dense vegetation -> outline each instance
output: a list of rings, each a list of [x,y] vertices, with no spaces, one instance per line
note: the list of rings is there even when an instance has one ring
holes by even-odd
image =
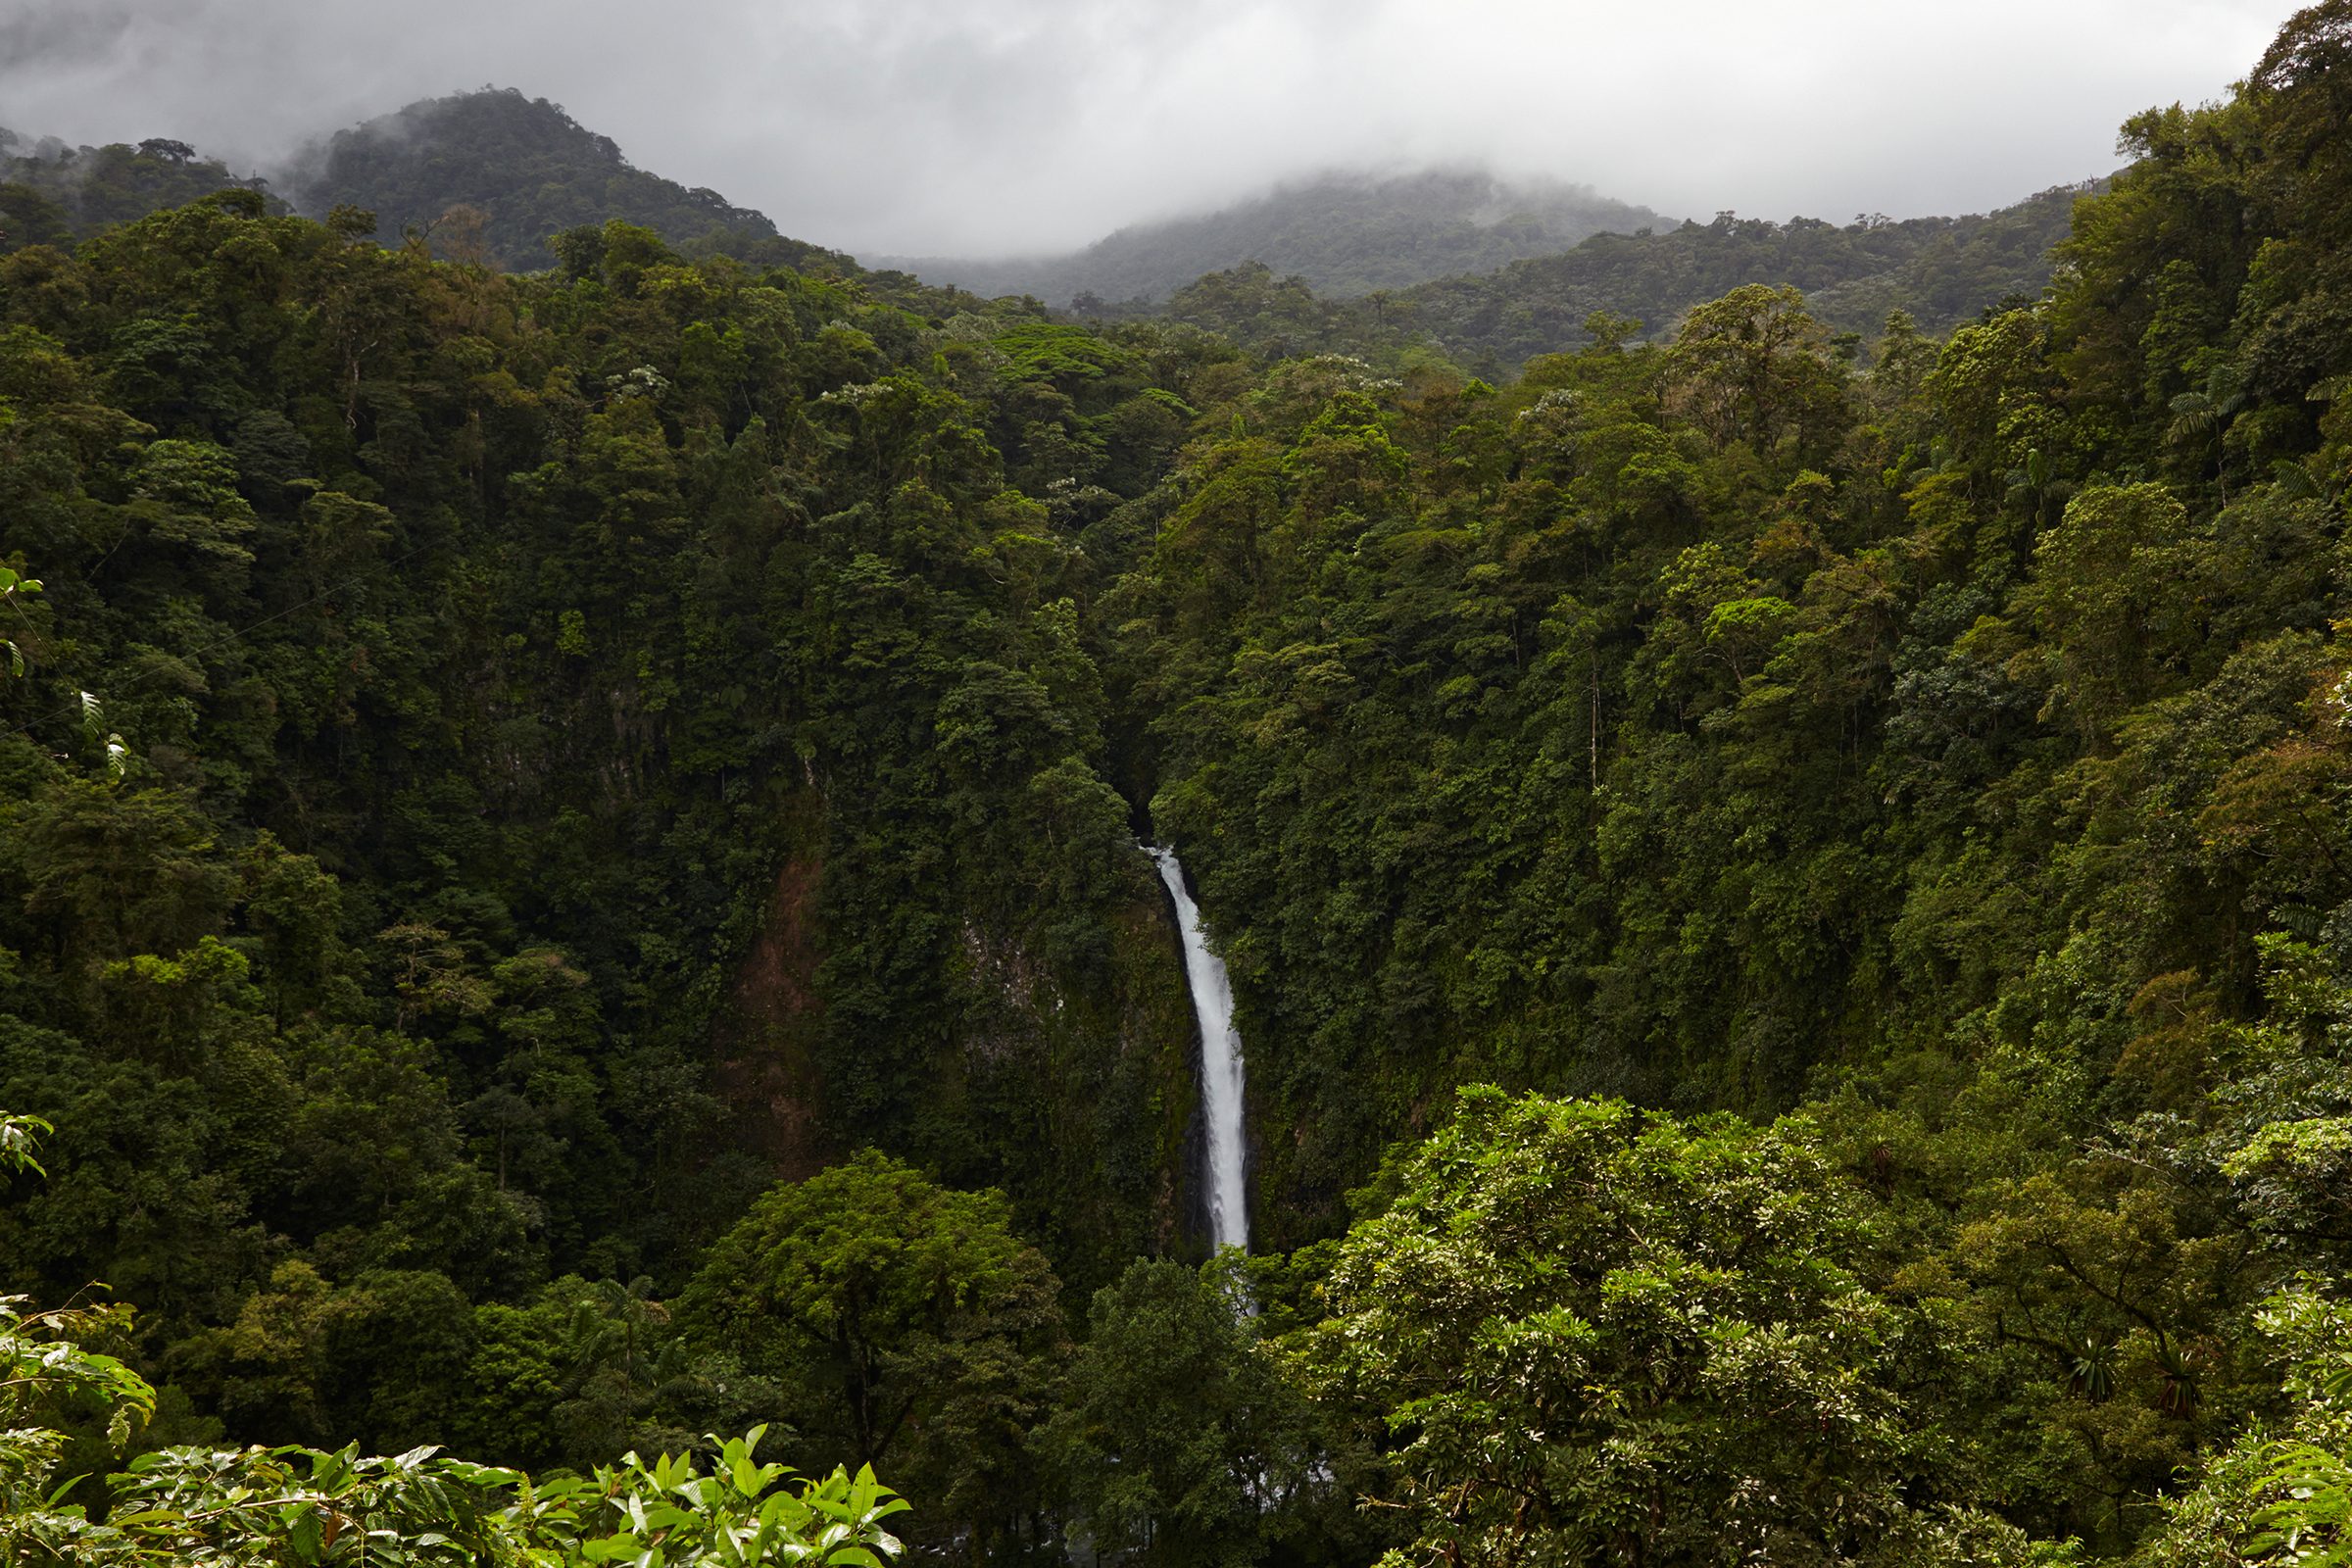
[[[734,206],[711,189],[687,187],[630,165],[614,142],[580,125],[559,107],[512,89],[487,89],[423,101],[337,133],[300,154],[283,179],[305,211],[321,215],[344,204],[374,212],[392,240],[409,232],[440,230],[437,239],[471,260],[493,260],[509,268],[535,269],[554,265],[551,235],[614,218],[657,230],[683,251],[721,249],[755,264],[790,266],[806,271],[842,271],[847,258],[781,236],[766,215]]]
[[[906,261],[898,263],[927,279],[988,295],[1024,294],[1084,311],[1111,302],[1157,303],[1200,275],[1251,259],[1329,295],[1347,297],[1461,273],[1488,273],[1519,259],[1563,251],[1598,232],[1630,234],[1668,222],[1650,210],[1601,197],[1586,186],[1505,181],[1484,172],[1441,170],[1385,178],[1336,173],[1291,185],[1206,215],[1126,227],[1067,257],[1024,261]]]
[[[2023,303],[2037,297],[2051,276],[2053,248],[2065,237],[2078,190],[2060,188],[1982,219],[1862,220],[1843,227],[1802,218],[1784,224],[1722,214],[1706,224],[1689,221],[1661,232],[1604,233],[1561,253],[1533,256],[1486,275],[1441,276],[1348,300],[1318,292],[1313,281],[1254,261],[1200,276],[1174,292],[1165,315],[1226,336],[1267,357],[1345,352],[1388,367],[1436,360],[1493,378],[1516,373],[1529,358],[1600,340],[1665,339],[1690,309],[1747,284],[1793,285],[1805,293],[1807,312],[1856,344],[1899,311],[1919,328],[1941,335],[1998,302]]]
[[[708,1435],[771,1423],[775,1460],[866,1468],[906,1494],[908,1549],[995,1562],[1082,1551],[1157,1563],[2238,1564],[2339,1561],[2352,1547],[2352,836],[2344,510],[2352,482],[2352,0],[2300,14],[2230,103],[2134,119],[2132,168],[2077,204],[2052,287],[1932,335],[1901,316],[1843,343],[1794,285],[1746,281],[1645,339],[1617,317],[1496,384],[1430,353],[1274,359],[1181,321],[1072,326],[1011,302],[681,255],[625,221],[565,231],[543,273],[368,243],[368,214],[311,223],[232,190],[83,241],[1,257],[0,1104],[0,1157],[41,1156],[4,1194],[0,1491],[16,1538],[104,1528],[125,1553],[269,1538],[282,1561],[333,1561],[334,1486],[373,1485],[414,1561],[644,1559],[642,1495],[691,1484],[679,1543],[771,1508],[785,1561],[832,1507],[880,1528],[870,1479],[791,1492]],[[1173,935],[1134,831],[1178,847],[1232,970],[1250,1055],[1256,1256],[1199,1259],[1187,1014]],[[532,1485],[489,1465],[588,1473],[530,1542]],[[440,1443],[469,1459],[379,1461],[330,1451]],[[282,1512],[248,1520],[222,1494],[301,1485]],[[138,1312],[85,1310],[97,1279]]]
[[[1391,307],[1464,362],[1515,367],[1531,356],[1577,343],[1583,321],[1594,311],[1632,317],[1662,329],[1694,306],[1749,283],[1791,284],[1806,293],[1809,312],[1835,329],[1875,335],[1895,310],[1909,314],[1921,328],[1942,335],[1993,303],[2036,298],[2051,275],[2051,250],[2065,236],[2077,190],[2061,188],[1984,217],[1894,220],[1870,217],[1842,226],[1801,218],[1784,224],[1725,215],[1652,235],[1602,235],[1563,254],[1520,261],[1493,277],[1441,279],[1401,293]]]
[[[1901,310],[1924,330],[1941,334],[1994,302],[2039,294],[2077,191],[2056,190],[1984,218],[1775,223],[1733,217],[1678,224],[1573,185],[1508,183],[1489,174],[1439,171],[1383,179],[1334,174],[1204,216],[1124,229],[1071,257],[1030,263],[883,262],[975,293],[1041,298],[1088,321],[1163,318],[1217,333],[1266,361],[1335,351],[1393,366],[1436,361],[1498,379],[1535,355],[1581,345],[1596,312],[1634,323],[1624,331],[1662,338],[1690,308],[1750,282],[1797,284],[1817,317],[1859,338]],[[870,274],[849,257],[782,236],[766,216],[632,167],[612,140],[586,129],[558,106],[506,88],[421,101],[309,146],[275,176],[301,212],[324,220],[338,207],[374,214],[385,244],[415,239],[444,259],[523,270],[555,265],[566,233],[616,218],[655,230],[688,258],[718,255],[840,280],[869,277],[897,294],[918,286],[905,273]],[[172,140],[151,139],[134,148],[18,147],[0,163],[0,249],[66,242],[225,188],[269,189]]]
[[[0,253],[35,244],[55,246],[231,187],[267,192],[266,179],[235,176],[221,161],[203,158],[187,144],[168,138],[150,138],[136,145],[72,148],[52,139],[32,142],[0,127]]]
[[[1000,1185],[1070,1278],[1099,1283],[1134,1254],[1182,1247],[1188,1012],[1151,871],[1130,847],[1127,807],[1102,780],[1102,686],[1079,640],[1080,525],[1156,472],[1183,430],[1147,359],[1019,316],[925,318],[798,274],[677,263],[650,233],[618,223],[566,239],[566,270],[518,279],[266,211],[234,191],[114,231],[71,256],[34,246],[4,260],[7,548],[45,588],[11,608],[26,673],[8,684],[0,1101],[56,1122],[47,1181],[16,1193],[0,1257],[44,1301],[102,1278],[139,1305],[142,1354],[167,1379],[158,1434],[410,1443],[457,1435],[484,1458],[611,1457],[632,1432],[707,1423],[729,1367],[657,1365],[608,1339],[644,1301],[587,1281],[676,1280],[759,1185],[883,1140],[960,1186]],[[89,690],[126,752],[82,736]],[[1106,484],[1062,484],[1082,457]]]

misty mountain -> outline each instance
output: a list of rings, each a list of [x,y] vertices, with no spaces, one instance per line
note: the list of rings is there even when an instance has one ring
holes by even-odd
[[[1647,336],[1669,333],[1687,309],[1746,283],[1795,283],[1834,326],[1872,334],[1895,309],[1939,333],[2006,297],[2038,295],[2079,190],[2063,187],[1985,216],[1832,223],[1805,218],[1783,223],[1726,216],[1682,224],[1569,184],[1517,184],[1459,170],[1384,178],[1337,174],[1240,203],[1208,216],[1124,229],[1070,257],[1022,263],[900,262],[930,281],[992,296],[1028,293],[1095,317],[1167,313],[1267,355],[1340,349],[1383,358],[1418,348],[1493,374],[1586,340],[1585,319],[1597,312],[1641,321]],[[427,230],[443,252],[470,244],[514,270],[552,267],[551,235],[616,217],[657,230],[678,250],[840,274],[860,270],[847,256],[784,236],[766,216],[632,166],[614,141],[582,125],[559,106],[513,89],[487,89],[420,102],[316,142],[275,181],[300,211],[318,218],[340,204],[374,210],[381,238]],[[0,247],[75,238],[230,185],[263,185],[174,140],[78,149],[0,139]]]
[[[1669,332],[1690,308],[1748,283],[1795,284],[1819,318],[1838,328],[1874,335],[1891,311],[1906,311],[1922,329],[1939,335],[2004,298],[2037,298],[2052,275],[2051,249],[2067,234],[2075,202],[2088,187],[2059,187],[1988,215],[1896,220],[1871,217],[1843,225],[1802,217],[1784,223],[1726,216],[1649,235],[1600,235],[1561,254],[1522,260],[1486,276],[1435,279],[1402,293],[1387,307],[1390,318],[1426,332],[1458,358],[1509,365],[1587,340],[1583,322],[1596,311],[1639,319],[1649,336]]]
[[[657,230],[690,254],[718,249],[750,261],[830,270],[848,266],[846,257],[783,236],[765,214],[733,205],[714,190],[690,187],[632,166],[612,139],[585,128],[561,107],[511,88],[486,89],[417,102],[311,145],[282,178],[301,211],[316,216],[344,204],[375,211],[381,236],[393,242],[410,229],[428,230],[456,207],[481,212],[481,241],[491,256],[511,269],[533,270],[555,265],[548,238],[569,228],[616,218]]]
[[[1106,301],[1162,300],[1200,276],[1253,260],[1305,280],[1320,293],[1345,298],[1455,274],[1493,271],[1518,259],[1559,252],[1604,230],[1628,233],[1669,221],[1650,210],[1602,197],[1589,187],[1555,182],[1508,182],[1485,172],[1432,171],[1393,177],[1338,172],[1243,201],[1211,214],[1123,228],[1072,255],[1022,260],[894,259],[888,264],[987,296],[1028,293],[1056,306],[1091,296]]]
[[[187,144],[168,138],[149,138],[137,144],[73,147],[53,137],[33,138],[0,127],[0,253],[29,244],[59,244],[230,187],[266,189],[267,180],[237,175],[222,162],[201,156]]]
[[[1843,226],[1801,217],[1784,223],[1726,215],[1653,233],[1596,235],[1568,251],[1519,261],[1489,273],[1432,279],[1405,289],[1350,300],[1317,292],[1307,280],[1253,262],[1206,274],[1181,288],[1156,313],[1222,335],[1257,353],[1274,357],[1342,351],[1393,364],[1399,355],[1438,355],[1487,375],[1509,374],[1533,356],[1577,348],[1592,340],[1585,323],[1596,314],[1632,320],[1634,339],[1668,338],[1689,309],[1748,283],[1793,284],[1806,294],[1809,309],[1834,328],[1874,337],[1893,311],[1907,312],[1921,329],[1939,335],[2003,300],[2038,297],[2052,276],[2051,248],[2066,234],[2075,201],[2090,187],[2060,187],[1988,215],[1904,220],[1865,218]],[[1105,317],[1138,314],[1134,309],[1104,308]]]

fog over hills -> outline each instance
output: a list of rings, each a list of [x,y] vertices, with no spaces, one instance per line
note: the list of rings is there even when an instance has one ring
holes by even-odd
[[[1679,0],[1636,7],[1551,0],[1200,0],[1188,6],[1073,0],[679,0],[657,19],[627,0],[11,0],[0,8],[0,122],[80,144],[167,135],[245,168],[274,165],[322,131],[490,80],[553,99],[651,168],[854,254],[970,258],[1066,254],[1120,228],[1217,207],[1329,170],[1490,169],[1512,178],[1565,177],[1670,213],[1915,217],[1980,211],[2109,169],[2116,124],[2148,104],[2203,101],[2225,90],[2297,0],[1983,0],[1974,6],[1887,8],[1877,0],[1809,0],[1796,26],[1788,5]]]
[[[1125,227],[1073,254],[1010,259],[887,258],[877,264],[903,268],[933,283],[963,287],[984,295],[1028,294],[1057,306],[1089,294],[1104,301],[1160,300],[1204,273],[1252,260],[1306,280],[1320,293],[1348,297],[1461,273],[1492,271],[1520,259],[1565,251],[1597,232],[1632,233],[1669,221],[1650,209],[1603,197],[1588,186],[1557,181],[1506,180],[1482,170],[1452,169],[1390,174],[1338,171],[1233,203],[1216,211]]]
[[[1743,283],[1796,284],[1825,320],[1869,337],[1897,310],[1941,332],[2004,297],[2036,295],[2050,276],[2049,247],[2063,234],[2076,188],[2061,188],[1983,217],[1778,222],[1720,214],[1707,223],[1678,220],[1561,179],[1510,179],[1488,171],[1454,168],[1402,172],[1335,171],[1202,213],[1125,227],[1073,254],[995,261],[868,257],[867,265],[989,298],[1023,295],[1083,316],[1167,314],[1266,355],[1333,351],[1387,356],[1427,349],[1491,375],[1586,340],[1585,320],[1596,312],[1639,320],[1651,336],[1670,333],[1687,309]],[[560,236],[616,219],[657,232],[676,251],[840,276],[872,275],[786,214],[783,224],[710,188],[693,188],[633,164],[618,143],[543,97],[496,86],[424,100],[321,137],[254,177],[171,139],[74,149],[54,138],[0,141],[0,250],[82,237],[229,185],[256,186],[310,217],[343,207],[371,211],[383,244],[417,235],[436,253],[528,272],[559,265]]]
[[[487,88],[415,103],[310,144],[280,172],[279,181],[301,210],[318,216],[342,203],[374,210],[386,238],[432,226],[458,206],[480,213],[481,242],[511,268],[535,269],[553,265],[550,235],[617,217],[660,231],[674,245],[721,247],[747,259],[806,267],[820,256],[814,247],[784,239],[766,214],[735,205],[710,188],[692,188],[633,166],[612,139],[583,126],[557,104],[508,88]]]

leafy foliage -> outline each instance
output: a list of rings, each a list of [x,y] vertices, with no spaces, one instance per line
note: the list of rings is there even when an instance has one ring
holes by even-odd
[[[1316,1424],[1260,1337],[1241,1283],[1164,1260],[1140,1260],[1095,1296],[1087,1340],[1070,1361],[1054,1419],[1038,1441],[1066,1493],[1073,1521],[1100,1550],[1130,1551],[1143,1561],[1170,1564],[1259,1562],[1272,1549],[1313,1549],[1320,1494],[1334,1490]]]
[[[1653,231],[1617,225],[1568,248],[1529,252],[1494,270],[1438,274],[1353,299],[1308,268],[1274,259],[1242,261],[1174,290],[1166,311],[1178,319],[1226,334],[1271,356],[1340,351],[1402,363],[1439,356],[1493,377],[1532,359],[1606,338],[1595,320],[1630,323],[1619,332],[1668,336],[1690,311],[1744,286],[1792,287],[1804,293],[1809,311],[1845,334],[1873,334],[1897,311],[1933,331],[1947,331],[1994,305],[2037,298],[2052,275],[2052,248],[2067,235],[2070,213],[2084,190],[2061,187],[1986,217],[1894,220],[1868,217],[1842,226],[1808,218],[1781,223],[1725,214]]]
[[[662,1308],[755,1193],[879,1135],[956,1182],[1008,1188],[1016,1214],[1082,1280],[1181,1238],[1185,992],[1148,940],[1166,923],[1105,767],[1100,680],[1077,627],[1093,579],[1073,540],[1165,461],[1172,416],[1146,391],[1189,373],[1188,351],[1096,345],[1032,376],[999,374],[1033,315],[917,316],[850,285],[678,257],[644,229],[599,228],[576,275],[514,278],[287,217],[235,190],[57,251],[5,259],[0,479],[16,591],[0,761],[0,1073],[9,1102],[57,1124],[48,1182],[10,1190],[0,1266],[34,1298],[64,1301],[100,1277],[142,1305],[128,1347],[177,1432],[388,1451],[451,1441],[520,1463],[593,1465],[772,1413],[777,1396],[727,1348],[682,1341]],[[607,1282],[629,1299],[584,1324]]]
[[[1473,1562],[1590,1561],[1636,1556],[1646,1562],[1948,1560],[1931,1544],[1937,1512],[1974,1492],[1923,1393],[1938,1381],[1939,1325],[1875,1295],[1853,1271],[1869,1249],[1868,1214],[1793,1128],[1759,1132],[1729,1118],[1686,1128],[1615,1102],[1512,1101],[1488,1088],[1463,1092],[1459,1115],[1389,1177],[1390,1204],[1351,1232],[1331,1274],[1333,1312],[1308,1341],[1318,1386],[1385,1428],[1418,1556],[1443,1553]]]
[[[1472,376],[1389,301],[1330,302],[1260,268],[1206,278],[1166,318],[1089,326],[882,276],[687,253],[626,220],[564,230],[551,270],[515,276],[456,229],[387,250],[354,211],[305,222],[245,188],[0,260],[0,481],[17,673],[0,682],[0,1102],[60,1129],[3,1199],[11,1355],[66,1369],[9,1417],[14,1506],[74,1530],[130,1532],[146,1487],[188,1550],[224,1508],[287,1494],[270,1549],[364,1501],[411,1551],[635,1552],[784,1520],[786,1553],[884,1505],[846,1475],[798,1504],[710,1434],[776,1422],[812,1471],[844,1455],[906,1481],[921,1549],[1004,1561],[1085,1546],[1176,1562],[1423,1560],[2230,1563],[2341,1553],[2337,1290],[2352,1242],[2352,881],[2347,599],[2342,0],[2304,12],[2230,103],[2136,117],[2115,181],[1964,235],[1707,224],[1640,242],[1705,276],[1647,328],[1585,288],[1624,245],[1549,270],[1580,325],[1465,311],[1463,333],[1519,376]],[[1177,847],[1235,983],[1249,1080],[1254,1258],[1194,1274],[1191,1023],[1168,919],[1136,836]],[[1958,299],[2025,258],[2063,205],[2074,222],[2047,295],[1838,329],[1836,288],[1942,254]],[[100,1278],[140,1310],[44,1314]],[[427,1456],[441,1443],[543,1473],[538,1484]]]
[[[1001,1550],[1029,1524],[1035,1484],[1021,1460],[1022,1435],[1035,1423],[1060,1335],[1056,1283],[1044,1257],[1011,1235],[1001,1195],[944,1192],[905,1165],[868,1152],[805,1182],[778,1188],[715,1244],[681,1303],[689,1324],[720,1342],[744,1347],[752,1366],[785,1392],[784,1413],[809,1450],[852,1452],[861,1464],[886,1464],[933,1500],[935,1534],[955,1529]]]
[[[140,143],[73,148],[51,138],[25,145],[0,131],[0,255],[31,246],[54,246],[230,188],[267,193],[267,181],[257,176],[238,176],[220,160],[202,158],[184,142],[153,137]],[[284,211],[284,204],[271,199],[274,210]]]
[[[92,1565],[285,1563],[529,1564],[542,1568],[602,1562],[736,1568],[786,1561],[876,1568],[901,1545],[879,1523],[907,1505],[876,1484],[869,1466],[784,1491],[789,1469],[753,1460],[764,1428],[720,1444],[708,1473],[690,1456],[663,1456],[648,1466],[633,1453],[583,1478],[556,1478],[535,1486],[522,1474],[436,1456],[429,1446],[387,1459],[295,1447],[234,1451],[176,1446],[135,1456],[116,1483],[105,1519],[61,1501],[78,1482],[45,1493],[69,1435],[26,1422],[48,1410],[94,1404],[107,1414],[107,1444],[118,1448],[156,1414],[156,1391],[122,1362],[76,1342],[128,1328],[126,1308],[25,1310],[22,1298],[0,1298],[0,1536],[24,1560]],[[33,1118],[0,1115],[0,1169],[38,1171],[28,1149],[33,1134],[50,1130]]]

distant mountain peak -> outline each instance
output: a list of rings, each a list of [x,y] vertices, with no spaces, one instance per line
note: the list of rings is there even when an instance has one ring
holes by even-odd
[[[1653,211],[1601,196],[1590,186],[1557,180],[1510,178],[1481,167],[1436,166],[1412,171],[1337,169],[1290,179],[1203,214],[1128,224],[1073,254],[1016,260],[893,259],[930,282],[962,286],[983,294],[1028,293],[1058,305],[1088,295],[1106,300],[1162,300],[1199,275],[1260,260],[1279,272],[1303,276],[1321,293],[1344,296],[1402,287],[1442,276],[1493,270],[1519,259],[1562,251],[1598,232],[1630,232],[1671,221]]]
[[[504,264],[527,270],[555,265],[548,239],[566,229],[617,218],[657,229],[681,249],[719,248],[755,261],[846,269],[854,264],[835,253],[783,237],[764,213],[736,206],[713,190],[688,187],[633,166],[613,139],[585,127],[560,105],[511,87],[493,86],[416,102],[339,132],[308,148],[286,177],[299,207],[318,214],[340,204],[371,209],[386,238],[428,227],[452,207],[471,207],[487,215],[483,237]]]

